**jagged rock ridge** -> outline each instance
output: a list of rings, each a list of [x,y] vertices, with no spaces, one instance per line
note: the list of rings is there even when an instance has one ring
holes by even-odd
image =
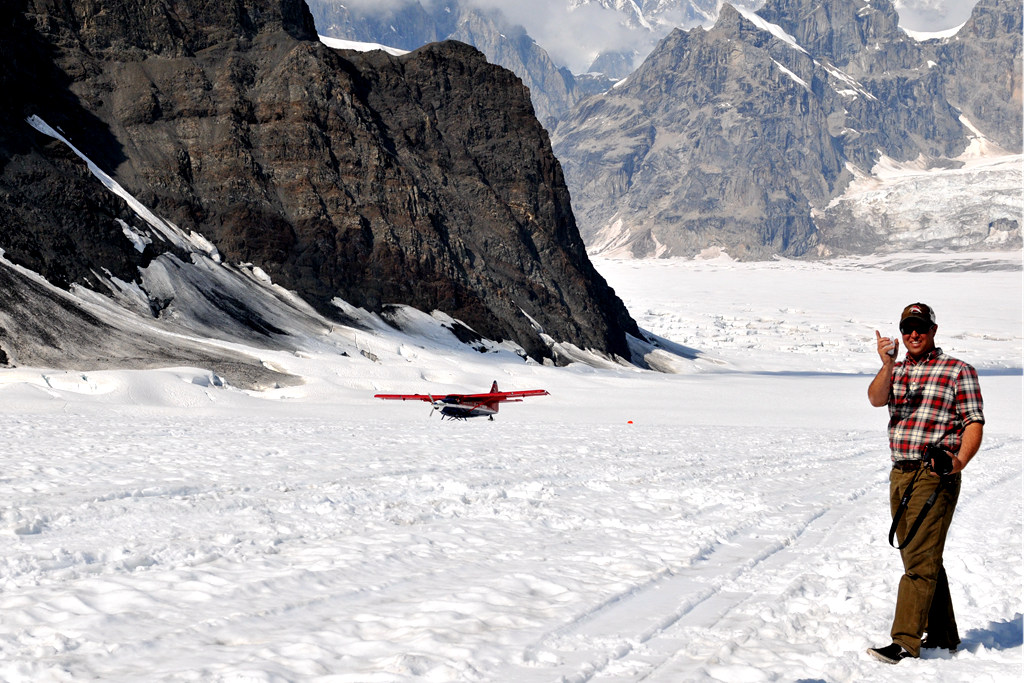
[[[560,168],[520,81],[465,44],[439,43],[403,57],[332,51],[317,40],[312,18],[301,0],[254,0],[225,11],[221,3],[198,0],[78,0],[54,6],[41,0],[21,0],[0,14],[0,43],[15,68],[0,76],[9,98],[0,107],[0,245],[6,258],[64,287],[80,285],[107,292],[112,283],[131,283],[148,297],[152,315],[173,320],[176,301],[147,291],[146,272],[174,272],[172,262],[199,267],[203,253],[156,236],[142,249],[125,235],[144,226],[137,213],[91,178],[83,163],[64,145],[31,129],[25,118],[35,114],[57,129],[146,206],[184,232],[205,235],[226,264],[253,264],[312,304],[321,315],[340,317],[335,298],[378,312],[391,302],[447,312],[489,339],[513,339],[536,358],[549,357],[552,350],[534,325],[556,340],[628,358],[627,333],[639,334],[623,305],[589,262],[574,222]],[[247,311],[212,292],[218,310],[265,337],[285,332],[256,311]]]

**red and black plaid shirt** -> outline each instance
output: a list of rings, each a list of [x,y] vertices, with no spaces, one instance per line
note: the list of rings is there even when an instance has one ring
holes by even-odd
[[[941,349],[936,348],[921,359],[915,360],[909,357],[895,365],[889,399],[889,435],[892,460],[921,459],[926,446],[938,445],[955,454],[959,451],[964,428],[971,423],[984,423],[983,404],[977,373],[971,365],[943,353]]]

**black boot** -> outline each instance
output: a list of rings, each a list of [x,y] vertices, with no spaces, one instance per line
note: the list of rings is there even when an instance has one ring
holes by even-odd
[[[869,648],[866,652],[879,660],[886,663],[895,665],[902,659],[910,656],[898,643],[893,643],[888,646],[877,648]]]
[[[951,644],[947,642],[941,642],[937,639],[933,639],[929,636],[926,636],[921,643],[921,649],[944,649],[952,653],[956,652],[958,649],[958,644]]]

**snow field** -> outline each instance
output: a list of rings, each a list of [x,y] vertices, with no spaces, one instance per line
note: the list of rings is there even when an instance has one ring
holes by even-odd
[[[1000,252],[975,254],[908,254],[885,257],[853,257],[833,260],[824,269],[819,263],[785,260],[740,264],[724,258],[692,261],[673,259],[640,261],[595,259],[595,263],[625,301],[641,327],[673,341],[726,359],[729,368],[749,371],[840,372],[876,372],[877,366],[873,332],[898,337],[898,319],[904,305],[917,301],[929,302],[937,312],[937,343],[949,353],[967,358],[979,370],[1021,368],[1021,254]]]
[[[7,436],[0,445],[0,681],[796,681],[1016,681],[1022,666],[1022,494],[1020,270],[974,269],[952,273],[916,272],[890,260],[825,264],[698,262],[597,262],[644,328],[717,357],[687,375],[522,365],[508,353],[480,354],[386,332],[338,331],[370,355],[267,354],[265,361],[302,375],[307,383],[260,394],[238,391],[204,370],[61,372],[24,368],[0,372],[0,408]],[[872,333],[917,297],[935,305],[943,335],[980,369],[988,423],[984,448],[968,469],[945,553],[963,648],[888,667],[868,658],[865,648],[886,643],[900,569],[898,553],[888,546],[886,413],[867,406],[866,387],[877,366]],[[440,423],[425,404],[373,402],[375,391],[484,390],[494,378],[507,389],[548,388],[553,395],[503,407],[495,422]],[[727,327],[760,321],[753,335],[719,336],[718,317]]]
[[[899,559],[885,544],[885,468],[874,433],[727,427],[609,426],[576,438],[552,438],[550,425],[502,424],[433,425],[429,436],[417,425],[346,427],[322,420],[238,420],[243,436],[218,443],[224,420],[211,417],[169,430],[163,420],[143,420],[132,427],[158,438],[113,449],[110,440],[128,436],[121,421],[99,422],[91,417],[65,420],[62,436],[48,439],[49,419],[22,419],[13,432],[31,442],[27,462],[4,478],[23,504],[3,517],[21,552],[4,558],[3,642],[5,680],[245,680],[313,680],[639,680],[789,680],[788,671],[829,680],[853,680],[877,672],[861,651],[887,631]],[[990,671],[994,681],[1020,662],[1019,621],[1020,439],[996,440],[967,484],[947,551],[966,647],[955,657],[906,663],[943,681]]]

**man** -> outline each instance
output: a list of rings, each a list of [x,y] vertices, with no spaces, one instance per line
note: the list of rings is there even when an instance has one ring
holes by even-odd
[[[983,437],[983,402],[975,368],[942,352],[935,344],[936,324],[934,311],[927,304],[914,303],[903,309],[899,327],[907,352],[903,362],[895,361],[900,342],[876,334],[876,346],[883,365],[867,390],[872,406],[888,406],[890,418],[888,430],[893,467],[890,474],[890,501],[900,550],[905,572],[900,580],[890,646],[868,649],[869,654],[892,665],[907,657],[919,657],[921,648],[943,648],[954,652],[960,643],[942,560],[945,539],[959,495],[962,471],[978,451]],[[953,458],[948,474],[939,476],[925,453],[930,446],[938,446]],[[929,510],[926,502],[935,494]]]

